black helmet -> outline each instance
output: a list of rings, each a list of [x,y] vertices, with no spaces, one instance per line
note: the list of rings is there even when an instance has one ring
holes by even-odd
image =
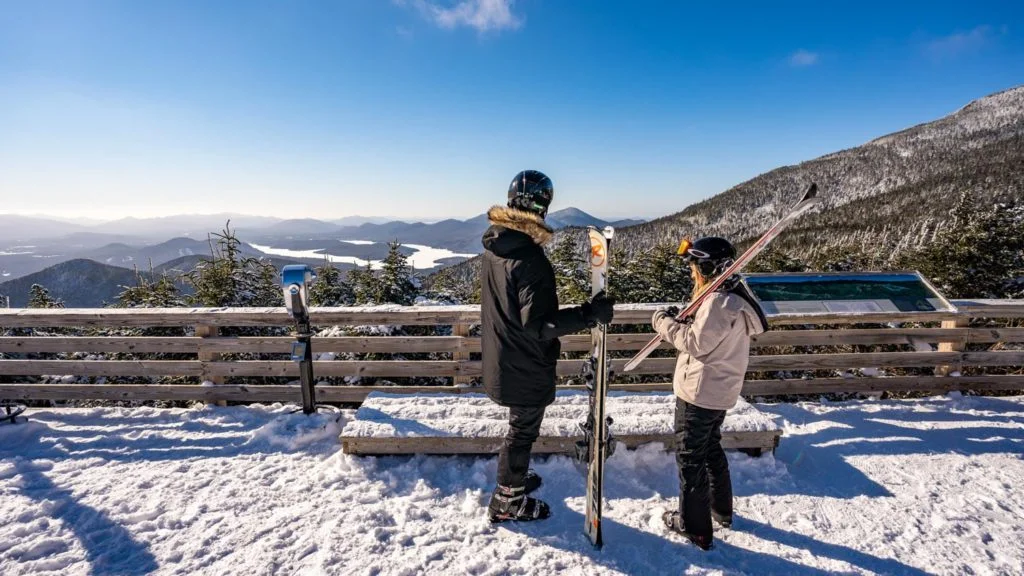
[[[682,242],[677,252],[684,257],[684,261],[696,263],[700,272],[704,277],[709,278],[720,274],[733,263],[736,257],[736,249],[726,240],[719,237],[704,237],[692,242],[687,239]]]
[[[508,195],[508,207],[518,209],[537,214],[542,218],[546,216],[548,208],[553,198],[554,190],[552,180],[541,172],[534,170],[525,170],[516,175],[509,186]]]

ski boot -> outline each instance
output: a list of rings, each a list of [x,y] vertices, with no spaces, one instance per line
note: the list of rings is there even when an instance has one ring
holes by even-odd
[[[711,515],[714,522],[717,523],[720,527],[728,529],[731,528],[733,520],[732,514],[720,514],[712,510]]]
[[[678,512],[669,510],[663,513],[662,518],[665,525],[669,530],[682,536],[702,550],[707,551],[713,549],[713,541],[712,536],[702,536],[688,532],[684,529]]]
[[[547,503],[535,498],[526,496],[524,487],[511,487],[499,485],[495,490],[488,507],[489,522],[496,523],[508,521],[527,521],[542,520],[550,517],[550,509]]]
[[[542,477],[535,472],[533,469],[528,470],[524,476],[524,493],[529,494],[538,489],[542,483]]]

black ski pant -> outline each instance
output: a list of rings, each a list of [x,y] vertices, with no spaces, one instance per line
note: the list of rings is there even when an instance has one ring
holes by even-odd
[[[677,397],[674,427],[676,442],[676,457],[679,470],[680,491],[679,510],[682,526],[687,532],[700,536],[711,537],[713,533],[711,511],[724,516],[732,516],[732,488],[727,457],[721,445],[721,427],[727,411],[705,409],[689,403]]]
[[[545,410],[545,406],[510,406],[509,429],[499,453],[497,479],[499,485],[511,487],[523,487],[525,474],[528,470],[532,446],[538,437]]]

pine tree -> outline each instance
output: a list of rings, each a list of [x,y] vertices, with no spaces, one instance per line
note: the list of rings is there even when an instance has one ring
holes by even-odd
[[[159,276],[155,281],[151,281],[136,269],[136,284],[132,286],[122,286],[122,291],[117,298],[117,307],[130,308],[156,308],[179,307],[184,305],[184,300],[173,280],[165,275]]]
[[[379,293],[378,280],[369,263],[365,268],[358,268],[350,270],[347,275],[347,280],[353,291],[355,305],[362,305],[376,303],[375,296]]]
[[[590,293],[590,281],[582,244],[571,234],[559,234],[549,256],[556,278],[556,289],[559,301],[565,303],[581,302],[589,299]]]
[[[64,303],[59,299],[53,298],[45,287],[39,284],[33,284],[30,288],[30,296],[28,304],[28,308],[44,308],[48,309],[57,308],[65,308]]]
[[[678,245],[666,243],[655,247],[648,265],[654,280],[652,288],[654,289],[649,302],[684,302],[690,299],[693,289],[693,283],[689,265],[677,253]]]
[[[763,251],[746,267],[745,272],[754,273],[779,273],[802,272],[807,271],[808,267],[800,258],[794,256],[788,252],[770,245]]]
[[[854,245],[830,246],[811,258],[813,270],[828,272],[879,271],[893,268],[892,264],[887,257],[878,252],[871,251],[862,246]]]
[[[389,252],[382,262],[380,271],[374,271],[369,264],[364,268],[351,270],[348,274],[348,283],[352,288],[356,304],[393,304],[410,305],[418,295],[418,280],[401,249],[399,241],[389,242]]]
[[[908,264],[918,269],[933,281],[945,296],[953,298],[1012,298],[1024,295],[1024,206],[999,203],[988,206],[978,206],[975,198],[970,192],[962,194],[950,213],[950,225],[940,231],[933,242],[908,258]]]
[[[376,300],[379,303],[391,303],[403,305],[409,305],[414,301],[417,295],[416,279],[405,255],[401,251],[401,244],[396,240],[388,244],[389,252],[382,262],[381,269],[378,276],[378,292]]]
[[[651,251],[633,255],[613,249],[610,263],[609,276],[609,289],[620,302],[648,302],[651,294],[657,292],[653,287],[652,279],[645,263]]]
[[[355,294],[351,286],[343,280],[341,271],[332,265],[329,261],[325,261],[324,265],[316,269],[316,281],[311,285],[309,297],[311,306],[325,306],[330,307],[352,305],[356,299]]]
[[[478,276],[470,283],[462,281],[452,273],[452,268],[443,268],[432,276],[428,294],[432,299],[449,302],[454,304],[473,303],[474,293],[478,294],[475,301],[479,302],[479,291],[480,281]]]
[[[630,254],[613,251],[610,275],[611,290],[621,302],[684,302],[689,300],[693,286],[688,265],[677,255],[675,246],[665,243],[639,253]]]
[[[268,262],[255,258],[242,256],[241,243],[230,228],[230,220],[221,233],[212,235],[216,242],[211,238],[211,259],[203,262],[192,271],[184,275],[184,279],[195,288],[195,293],[189,299],[192,304],[212,307],[235,306],[278,306],[282,303],[277,270]]]

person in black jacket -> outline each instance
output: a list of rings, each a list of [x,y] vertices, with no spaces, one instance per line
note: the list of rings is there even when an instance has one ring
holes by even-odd
[[[554,234],[544,220],[554,193],[552,181],[540,171],[527,170],[518,174],[510,185],[507,206],[494,206],[487,212],[491,225],[484,235],[481,274],[481,328],[483,379],[486,393],[496,403],[510,408],[509,430],[499,454],[496,488],[489,505],[489,517],[492,522],[544,519],[551,514],[547,503],[526,495],[540,486],[541,478],[528,468],[532,445],[539,435],[545,408],[554,401],[557,362],[560,352],[560,336],[612,321],[614,300],[602,293],[580,306],[560,310],[556,292],[555,273],[542,247]]]

